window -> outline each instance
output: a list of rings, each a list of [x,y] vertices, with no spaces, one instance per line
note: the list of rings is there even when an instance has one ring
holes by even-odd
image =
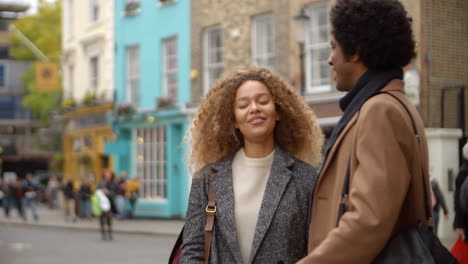
[[[10,24],[9,20],[5,19],[0,19],[0,31],[8,31],[9,29],[9,22]]]
[[[90,93],[95,94],[96,94],[98,88],[99,80],[99,57],[97,56],[93,56],[92,58],[91,56],[89,63],[90,75],[90,90],[89,88]]]
[[[133,15],[139,12],[140,10],[140,0],[126,0],[125,9],[125,15],[128,16]]]
[[[74,89],[74,67],[73,65],[69,65],[68,68],[68,87],[66,87],[65,93],[65,97],[68,98],[72,98],[72,96]]]
[[[274,67],[275,59],[275,30],[273,16],[272,14],[267,14],[265,15],[261,15],[254,17],[252,27],[252,44],[253,64],[271,69],[275,68]]]
[[[9,50],[8,46],[0,46],[0,59],[8,59],[10,58],[9,54]]]
[[[99,20],[99,13],[100,11],[99,0],[89,0],[90,10],[90,20],[91,22],[95,22]]]
[[[74,33],[74,19],[73,21],[74,0],[68,0],[67,2],[68,6],[65,10],[68,12],[65,14],[66,18],[66,22],[65,27],[66,25],[66,30],[64,30],[64,34],[66,34],[66,38],[68,39],[72,37]]]
[[[0,65],[0,88],[4,88],[6,87],[6,83],[4,82],[6,82],[5,78],[6,76],[6,72],[5,65],[1,64]]]
[[[135,107],[138,107],[140,102],[139,87],[140,78],[139,63],[139,46],[131,46],[127,48],[127,67],[126,71],[127,77],[126,85],[127,101]]]
[[[205,93],[210,89],[212,85],[221,75],[223,71],[223,52],[222,31],[220,27],[212,27],[205,30],[203,38],[204,48],[203,55],[204,53],[204,61],[203,65],[204,73],[204,91]]]
[[[177,78],[178,69],[177,56],[177,37],[173,37],[164,40],[163,45],[163,95],[175,101],[177,100],[178,81]]]
[[[306,49],[306,78],[307,92],[309,93],[326,92],[331,91],[330,78],[330,71],[328,63],[329,49],[329,30],[328,3],[320,3],[318,4],[314,4],[309,6],[306,11],[310,17],[309,22],[306,27],[306,41],[305,45]]]
[[[137,168],[136,175],[139,176],[142,184],[139,194],[141,198],[163,200],[167,199],[166,155],[166,132],[164,126],[156,126],[158,127],[144,128],[137,128],[136,160]]]

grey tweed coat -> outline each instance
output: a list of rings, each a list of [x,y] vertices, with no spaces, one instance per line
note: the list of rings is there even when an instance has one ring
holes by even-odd
[[[316,171],[309,165],[293,157],[276,145],[273,161],[262,202],[258,218],[251,251],[249,263],[294,263],[307,255],[307,242],[312,190],[317,178]],[[241,253],[238,244],[234,220],[234,198],[232,176],[232,162],[235,152],[223,159],[207,166],[200,171],[198,176],[193,179],[189,200],[186,223],[183,238],[181,263],[204,263],[204,227],[206,219],[205,210],[207,203],[208,185],[211,181],[214,190],[217,209],[215,220],[211,250],[210,263],[242,263]],[[211,174],[212,169],[215,173]]]

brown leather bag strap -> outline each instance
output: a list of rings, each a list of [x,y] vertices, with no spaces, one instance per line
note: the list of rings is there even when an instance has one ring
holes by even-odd
[[[207,264],[209,263],[209,260],[211,248],[212,235],[213,231],[215,214],[217,209],[216,207],[214,191],[211,183],[209,183],[208,192],[208,203],[205,209],[206,214],[205,235],[205,255],[204,259],[205,259],[204,263]],[[215,173],[212,170],[211,174]]]

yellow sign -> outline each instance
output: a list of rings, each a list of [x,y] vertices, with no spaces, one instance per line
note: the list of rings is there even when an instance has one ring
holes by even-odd
[[[56,62],[47,62],[41,61],[35,63],[36,90],[46,92],[59,91],[58,65]]]

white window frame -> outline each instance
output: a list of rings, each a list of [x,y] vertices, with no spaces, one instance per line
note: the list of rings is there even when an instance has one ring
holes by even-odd
[[[74,0],[67,0],[66,13],[64,14],[66,17],[65,27],[64,33],[66,34],[65,39],[67,40],[72,38],[74,34],[74,18],[73,14],[74,4]]]
[[[72,98],[73,93],[74,89],[74,66],[73,64],[69,64],[67,67],[68,77],[68,87],[66,87],[65,96],[65,98]]]
[[[163,40],[163,96],[170,98],[174,101],[177,101],[178,89],[178,40],[176,36],[172,36],[174,37],[167,38]],[[171,82],[171,78],[174,78],[174,83]]]
[[[203,70],[204,74],[203,83],[203,88],[205,95],[213,84],[221,75],[223,71],[223,32],[221,26],[214,26],[206,29],[203,33]],[[219,32],[221,39],[221,47],[212,47],[210,40],[211,34],[215,34]],[[214,63],[211,63],[210,61],[214,53],[219,52],[221,53],[221,60]],[[213,75],[219,70],[219,75],[213,78]]]
[[[168,197],[167,188],[167,155],[166,150],[167,138],[166,127],[162,125],[158,126],[152,127],[140,127],[136,128],[136,140],[135,138],[136,146],[135,152],[136,156],[136,175],[140,177],[141,187],[140,186],[139,198],[149,200],[166,201]]]
[[[96,56],[90,56],[89,59],[89,92],[92,94],[96,95],[98,91],[100,78],[100,59],[98,55],[94,55]]]
[[[140,101],[140,47],[137,45],[133,45],[126,48],[126,94],[127,102],[131,104],[136,108],[139,107]]]
[[[330,37],[329,31],[330,27],[329,22],[329,2],[310,4],[306,9],[306,11],[310,18],[306,26],[305,51],[306,49],[306,93],[320,93],[331,92],[332,88],[330,75],[330,71],[327,60],[328,56],[319,60],[315,59],[319,51],[327,50],[329,55],[329,45]],[[319,16],[320,12],[324,12],[327,17],[325,21],[327,21],[325,25],[319,25]],[[327,32],[325,41],[318,42],[320,30]],[[320,78],[324,67],[327,74],[327,78]]]
[[[89,19],[91,23],[95,23],[95,22],[99,21],[101,13],[101,7],[99,1],[101,0],[90,0],[88,1],[89,5]],[[97,8],[97,13],[95,13],[95,12]]]
[[[272,13],[265,14],[259,15],[253,17],[252,24],[252,56],[253,64],[259,66],[266,67],[273,71],[275,63],[276,47],[275,43],[276,39],[276,30],[274,17]],[[269,46],[272,50],[267,50]]]

